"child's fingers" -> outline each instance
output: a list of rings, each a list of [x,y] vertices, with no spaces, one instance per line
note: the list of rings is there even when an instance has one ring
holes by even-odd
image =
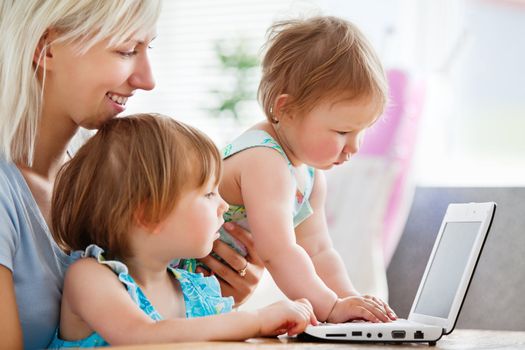
[[[298,303],[302,304],[303,308],[303,312],[306,316],[306,320],[307,318],[309,320],[309,324],[316,325],[318,324],[318,322],[315,315],[313,311],[313,308],[309,300],[308,300],[304,298],[296,300]]]
[[[387,303],[381,300],[379,300],[383,303],[383,307],[384,307],[386,311],[388,316],[393,320],[395,320],[397,319],[397,315],[395,313],[390,307]]]
[[[367,295],[366,295],[362,298],[369,304],[371,304],[379,308],[384,308],[383,304],[380,300],[375,297]]]
[[[377,316],[370,310],[365,307],[358,307],[355,313],[356,313],[356,316],[370,322],[377,323],[381,322]]]
[[[309,300],[305,298],[301,298],[296,300],[294,300],[298,303],[306,305],[310,310],[313,310],[313,308]]]
[[[291,324],[291,328],[289,328],[287,333],[289,336],[293,336],[298,334],[302,332],[305,328],[305,325],[301,323],[294,323],[296,324]]]
[[[379,322],[390,322],[390,320],[383,309],[375,304],[370,304],[364,303],[363,306],[371,313],[372,313]]]
[[[389,306],[388,304],[381,299],[373,296],[368,295],[364,295],[363,298],[368,299],[366,300],[373,301],[376,305],[376,306],[383,310],[390,319],[393,320],[397,319],[397,315],[394,312]]]
[[[303,332],[310,323],[310,316],[308,312],[304,312],[304,307],[303,310],[298,312],[294,317],[294,321],[290,322],[289,321],[290,328],[289,326],[287,334],[291,336]]]
[[[315,326],[319,323],[314,313],[313,312],[312,310],[310,313],[310,318],[309,320],[310,324]]]
[[[280,329],[279,329],[271,333],[271,336],[276,336],[281,335],[287,332],[287,329],[286,328],[282,328]]]

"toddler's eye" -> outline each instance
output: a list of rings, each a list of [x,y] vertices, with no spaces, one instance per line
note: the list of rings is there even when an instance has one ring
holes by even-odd
[[[214,192],[210,192],[206,194],[205,193],[205,197],[209,199],[215,196],[217,194]]]
[[[344,136],[345,135],[349,133],[350,132],[342,131],[337,131],[337,133]]]

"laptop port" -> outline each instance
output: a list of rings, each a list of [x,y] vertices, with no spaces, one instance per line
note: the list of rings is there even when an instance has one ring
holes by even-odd
[[[414,334],[414,339],[424,339],[424,333],[421,331],[416,331]]]
[[[346,337],[346,333],[328,333],[327,332],[326,337]]]
[[[404,339],[406,335],[406,332],[403,330],[393,330],[391,334],[393,339]]]
[[[362,336],[362,332],[360,331],[352,331],[352,336]]]

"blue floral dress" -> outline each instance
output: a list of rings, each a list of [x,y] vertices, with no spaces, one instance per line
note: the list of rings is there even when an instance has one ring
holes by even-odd
[[[180,284],[184,299],[187,318],[201,317],[231,312],[234,302],[232,297],[222,297],[218,280],[213,276],[209,277],[205,277],[201,274],[192,273],[185,270],[169,267],[168,270],[173,274]],[[82,258],[95,258],[100,264],[104,264],[112,269],[126,288],[130,296],[137,306],[153,320],[158,321],[163,319],[161,315],[157,312],[140,288],[129,274],[127,266],[121,262],[114,260],[106,261],[103,256],[103,249],[95,245],[90,245],[81,255]],[[54,349],[78,347],[97,347],[110,345],[96,332],[83,339],[74,341],[68,341],[59,339],[58,328],[54,337],[48,348]]]

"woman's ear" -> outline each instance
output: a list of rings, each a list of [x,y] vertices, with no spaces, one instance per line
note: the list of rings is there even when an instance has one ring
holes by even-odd
[[[286,106],[288,101],[289,103],[290,96],[287,94],[280,94],[276,99],[273,106],[271,110],[272,115],[271,116],[272,123],[277,124],[278,124],[281,119],[287,114],[286,111]]]
[[[54,36],[54,31],[50,30],[46,30],[40,39],[35,50],[33,58],[33,62],[35,66],[44,69],[48,69],[50,61],[53,57],[52,50],[50,43]]]

